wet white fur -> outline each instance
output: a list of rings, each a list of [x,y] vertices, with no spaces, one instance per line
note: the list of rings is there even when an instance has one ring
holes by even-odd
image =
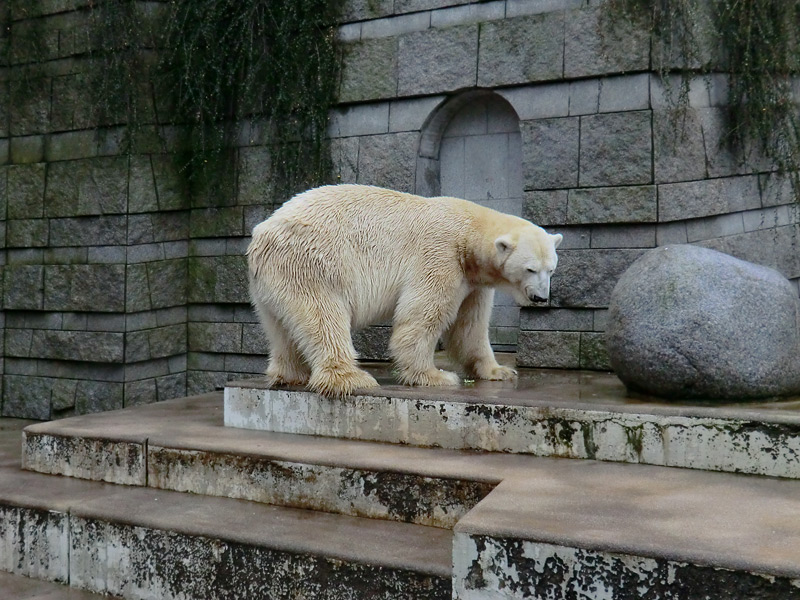
[[[456,385],[460,379],[453,373],[438,370],[433,363],[435,345],[442,336],[451,355],[471,377],[486,379],[511,379],[516,372],[496,362],[487,336],[495,286],[507,289],[522,305],[530,305],[534,296],[548,298],[550,277],[557,264],[556,251],[561,235],[551,235],[532,223],[457,198],[425,198],[370,186],[342,185],[314,189],[292,198],[268,219],[255,227],[248,252],[251,297],[270,342],[270,359],[266,374],[272,383],[307,385],[311,389],[331,396],[351,393],[354,389],[378,386],[373,377],[358,368],[350,331],[393,317],[390,351],[403,383],[414,385]]]

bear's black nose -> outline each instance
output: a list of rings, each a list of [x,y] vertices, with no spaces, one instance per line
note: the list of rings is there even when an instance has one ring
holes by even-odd
[[[530,299],[534,302],[539,303],[547,302],[547,298],[543,298],[537,295],[535,295]]]

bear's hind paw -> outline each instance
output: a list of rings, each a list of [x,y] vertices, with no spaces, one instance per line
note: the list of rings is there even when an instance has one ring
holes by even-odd
[[[517,373],[514,369],[496,364],[492,365],[484,366],[476,366],[474,375],[478,379],[496,381],[505,381],[512,380],[517,378]]]
[[[342,397],[352,394],[355,390],[379,387],[379,385],[375,378],[365,371],[358,369],[351,370],[329,369],[324,369],[317,373],[313,374],[308,383],[308,387],[313,391],[327,397]]]

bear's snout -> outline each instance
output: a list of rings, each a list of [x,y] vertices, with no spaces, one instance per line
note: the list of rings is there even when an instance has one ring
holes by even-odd
[[[547,298],[543,298],[537,295],[533,294],[533,295],[529,296],[530,300],[535,303],[542,303],[547,302]]]

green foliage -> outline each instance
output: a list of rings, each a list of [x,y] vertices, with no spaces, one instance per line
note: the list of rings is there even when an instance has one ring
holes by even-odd
[[[726,136],[733,148],[743,153],[754,148],[772,161],[778,170],[791,178],[796,196],[800,197],[800,118],[795,91],[799,88],[794,80],[800,75],[800,0],[612,0],[610,7],[613,13],[638,22],[653,32],[653,66],[668,84],[670,74],[681,73],[678,92],[668,87],[676,107],[685,107],[688,102],[689,81],[696,75],[722,71],[728,75],[728,92],[729,118]]]

